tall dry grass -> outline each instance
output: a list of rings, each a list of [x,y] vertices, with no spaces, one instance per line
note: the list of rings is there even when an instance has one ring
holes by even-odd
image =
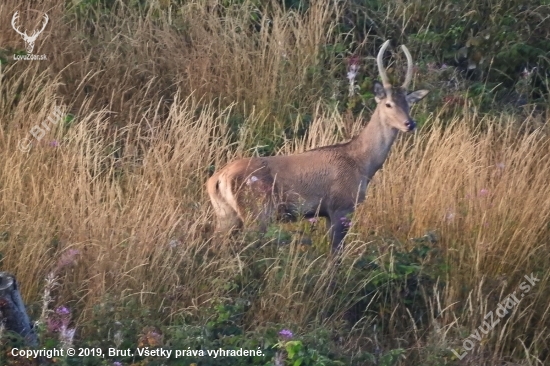
[[[158,9],[142,17],[122,5],[112,14],[91,11],[87,22],[69,13],[64,19],[59,4],[41,5],[57,23],[36,47],[53,56],[46,62],[15,62],[0,67],[0,233],[1,269],[16,274],[27,304],[39,304],[47,274],[59,266],[61,256],[71,248],[80,251],[76,262],[59,270],[55,304],[68,304],[77,311],[82,337],[93,336],[92,318],[98,307],[110,300],[122,308],[129,300],[156,311],[156,322],[168,323],[196,316],[205,308],[237,294],[252,301],[242,326],[251,330],[272,323],[291,324],[303,331],[321,326],[347,335],[337,343],[340,352],[351,354],[378,347],[407,349],[405,364],[428,364],[431,356],[460,346],[466,337],[483,322],[484,315],[518,287],[524,275],[534,273],[540,280],[516,308],[462,363],[467,364],[500,364],[507,359],[523,365],[541,365],[548,361],[550,340],[548,307],[550,220],[550,142],[547,128],[539,126],[534,119],[509,116],[487,117],[467,112],[449,122],[421,105],[414,113],[431,114],[425,127],[412,137],[402,136],[392,151],[390,159],[369,188],[368,197],[355,216],[341,268],[327,267],[322,232],[314,237],[315,245],[304,253],[296,238],[291,246],[253,243],[245,234],[233,241],[210,238],[212,212],[203,186],[212,169],[236,157],[252,155],[259,136],[267,131],[282,138],[279,153],[290,153],[339,141],[346,126],[341,115],[318,100],[324,97],[338,63],[324,65],[319,55],[340,10],[334,3],[316,2],[305,15],[273,9],[272,16],[252,21],[253,7],[248,3],[224,15],[199,0],[174,10]],[[397,292],[375,301],[386,310],[374,315],[368,311],[377,304],[366,304],[361,316],[349,324],[349,312],[361,299],[372,278],[368,269],[357,269],[356,263],[367,253],[375,253],[382,262],[393,262],[394,251],[413,249],[415,239],[429,233],[432,253],[442,264],[438,286],[422,286],[425,315],[411,314]],[[314,117],[308,133],[301,139],[286,140],[272,121],[297,107],[308,106]],[[28,152],[18,150],[18,142],[34,125],[46,120],[58,105],[75,119],[65,118]],[[22,42],[9,28],[9,19],[19,3],[7,1],[0,5],[1,47],[22,48]],[[351,129],[357,132],[365,123],[357,118]],[[250,26],[268,24],[258,32],[249,31]],[[242,120],[230,135],[237,114]]]
[[[410,247],[415,245],[407,239],[427,234],[435,237],[433,244],[445,258],[448,269],[444,293],[440,294],[445,300],[437,305],[437,309],[440,341],[447,343],[449,335],[460,329],[468,335],[483,323],[485,315],[490,311],[495,311],[497,303],[518,289],[524,275],[534,274],[542,280],[522,299],[530,311],[516,309],[499,334],[493,336],[494,349],[486,352],[493,354],[493,361],[503,357],[502,350],[508,346],[534,364],[542,349],[537,346],[524,350],[522,343],[527,339],[548,342],[548,307],[543,294],[548,284],[548,246],[550,235],[549,219],[550,211],[548,172],[550,165],[547,159],[550,143],[547,127],[534,128],[530,133],[520,132],[516,126],[517,120],[507,115],[498,118],[480,117],[475,114],[461,119],[456,118],[444,129],[436,118],[433,125],[411,139],[405,140],[394,149],[386,167],[370,188],[370,198],[359,212],[360,232],[374,231],[376,235],[396,238]],[[538,121],[528,119],[520,122],[526,125],[538,125]],[[475,125],[487,125],[486,129],[471,127]]]

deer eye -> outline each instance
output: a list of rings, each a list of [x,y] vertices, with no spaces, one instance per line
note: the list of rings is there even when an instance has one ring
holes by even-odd
[[[388,108],[392,108],[392,107],[391,103],[387,102],[389,103],[386,103],[386,107]]]

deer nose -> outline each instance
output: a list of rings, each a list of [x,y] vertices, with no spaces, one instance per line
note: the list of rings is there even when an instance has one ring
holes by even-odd
[[[408,131],[413,131],[416,127],[416,122],[414,120],[410,119],[405,122],[405,126],[407,127]]]

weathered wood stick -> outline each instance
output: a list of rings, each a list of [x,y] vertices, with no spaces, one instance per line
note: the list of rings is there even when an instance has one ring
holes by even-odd
[[[18,287],[15,277],[7,272],[0,272],[0,322],[3,323],[7,330],[15,332],[25,339],[26,345],[31,346],[38,346],[38,339],[34,328],[28,316],[22,299]]]

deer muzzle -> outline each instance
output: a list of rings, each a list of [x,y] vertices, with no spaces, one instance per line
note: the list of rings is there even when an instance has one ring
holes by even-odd
[[[412,132],[413,131],[416,129],[416,122],[414,120],[410,119],[406,121],[405,122],[405,127],[407,128],[408,132]]]

